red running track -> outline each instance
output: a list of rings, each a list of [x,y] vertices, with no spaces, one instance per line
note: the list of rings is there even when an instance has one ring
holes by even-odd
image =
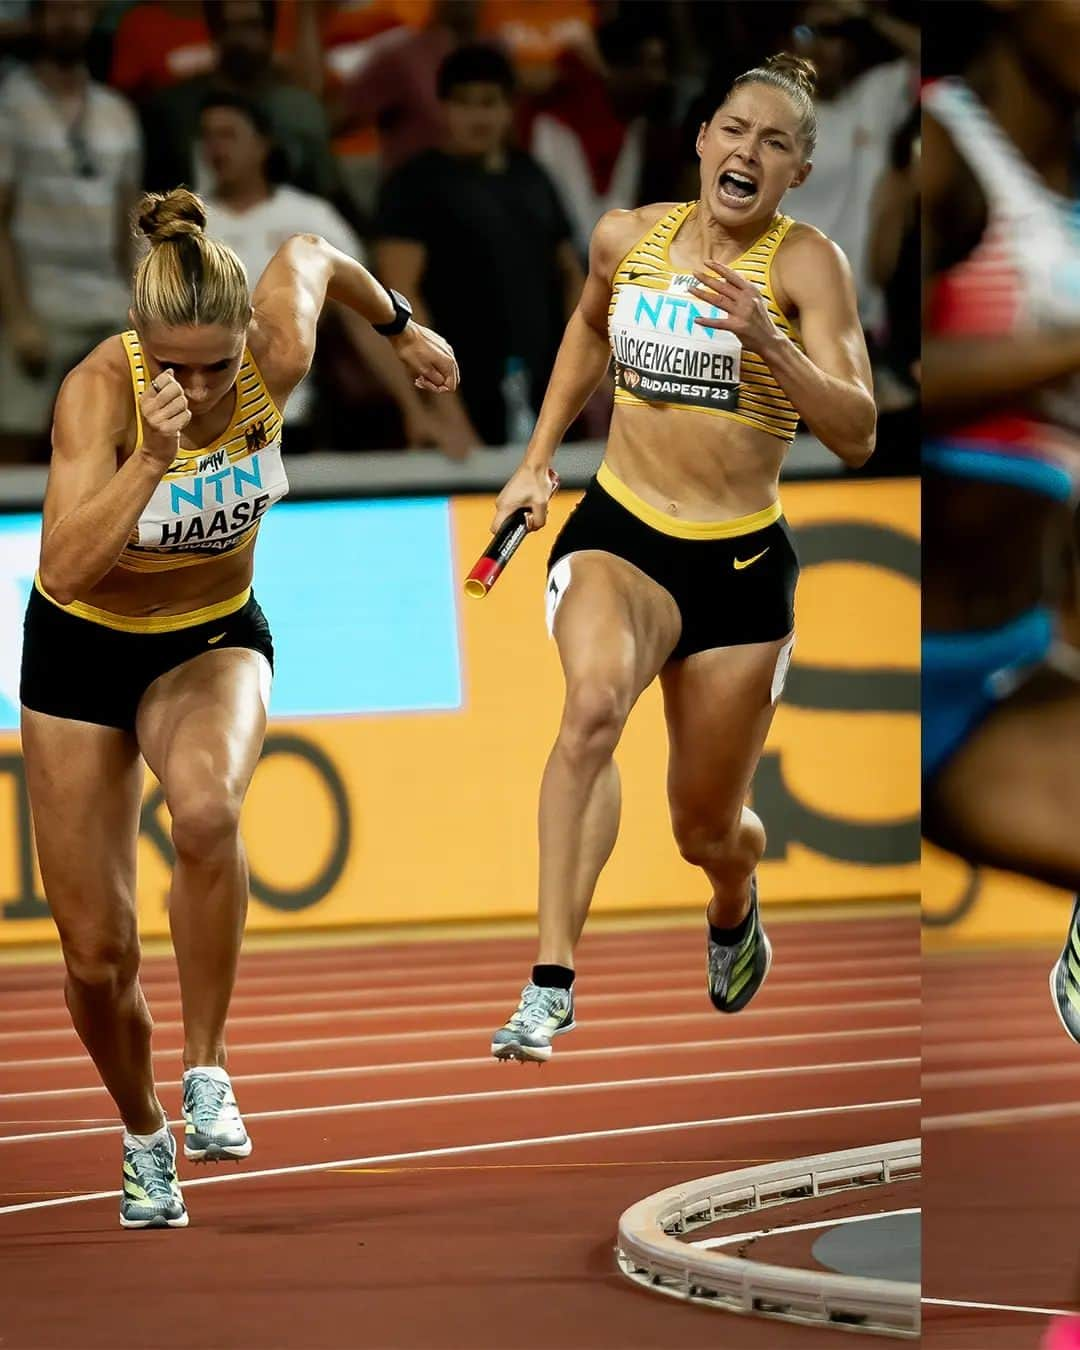
[[[1076,1045],[1065,1036],[1050,1001],[1048,978],[1057,950],[927,956],[923,970],[923,1197],[923,1299],[1080,1312],[1080,1178],[1076,1144],[1080,1122],[1080,1059]],[[929,1350],[1036,1350],[1051,1320],[1045,1313],[931,1304],[925,1304],[923,1344]]]
[[[4,1346],[86,1348],[123,1346],[405,1350],[631,1350],[640,1346],[851,1347],[845,1333],[783,1326],[685,1305],[635,1289],[614,1270],[612,1241],[621,1210],[654,1190],[729,1167],[909,1137],[918,1133],[919,959],[917,920],[907,916],[775,923],[773,973],[754,1006],[730,1020],[712,1012],[703,990],[703,935],[685,927],[591,934],[580,948],[578,1026],[544,1067],[495,1064],[488,1055],[490,1033],[509,1015],[531,959],[532,941],[509,939],[255,952],[244,957],[230,1024],[230,1071],[256,1150],[244,1164],[181,1168],[192,1224],[187,1230],[129,1233],[117,1224],[118,1136],[110,1105],[66,1020],[57,965],[0,967],[0,1258],[9,1295],[0,1322]],[[181,1031],[172,963],[154,959],[144,968],[163,1103],[178,1113]]]

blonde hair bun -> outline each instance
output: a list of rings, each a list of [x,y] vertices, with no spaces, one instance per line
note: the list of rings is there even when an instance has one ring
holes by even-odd
[[[150,241],[135,268],[132,286],[132,312],[137,329],[143,330],[150,324],[171,327],[217,325],[236,331],[246,330],[252,314],[248,280],[243,264],[231,248],[206,234],[207,213],[201,198],[183,186],[163,194],[146,194],[139,203],[136,217],[138,230]]]
[[[178,187],[165,194],[148,193],[143,196],[137,209],[137,226],[139,231],[148,238],[152,246],[187,235],[203,235],[207,221],[206,207],[198,196],[186,188]]]
[[[763,68],[787,75],[803,90],[810,99],[814,98],[816,92],[817,78],[816,68],[812,62],[789,52],[780,52],[768,58],[763,64]]]
[[[780,52],[771,56],[759,66],[742,74],[735,80],[725,96],[724,102],[737,90],[752,84],[763,84],[782,91],[791,99],[800,120],[799,136],[802,142],[804,160],[809,161],[815,148],[817,135],[817,122],[814,100],[816,88],[816,69],[812,62],[789,52]]]

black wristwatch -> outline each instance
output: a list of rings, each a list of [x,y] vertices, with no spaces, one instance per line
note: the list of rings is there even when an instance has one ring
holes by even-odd
[[[384,286],[394,306],[394,317],[385,323],[372,325],[376,333],[386,337],[390,337],[400,334],[409,322],[413,312],[411,304],[405,297],[395,290]]]

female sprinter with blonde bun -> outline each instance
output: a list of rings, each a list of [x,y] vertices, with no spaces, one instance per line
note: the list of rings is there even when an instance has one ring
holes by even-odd
[[[699,201],[608,212],[593,232],[588,281],[565,334],[547,394],[523,463],[498,498],[494,529],[523,505],[535,530],[545,524],[551,460],[566,429],[615,359],[615,406],[604,463],[551,549],[547,615],[562,661],[567,690],[561,725],[544,775],[540,799],[539,952],[518,1008],[492,1039],[495,1058],[548,1059],[553,1037],[574,1027],[574,955],[598,876],[616,840],[621,791],[613,754],[630,710],[645,688],[660,677],[669,737],[668,793],[675,836],[683,856],[703,869],[714,891],[708,907],[708,994],[718,1011],[734,1014],[747,1005],[766,977],[771,953],[759,916],[755,870],[766,846],[762,821],[744,804],[784,680],[793,641],[797,558],[778,497],[778,475],[799,421],[850,467],[863,464],[873,450],[876,420],[870,372],[850,269],[840,250],[818,231],[778,212],[781,200],[809,174],[816,133],[812,66],[783,54],[740,76],[697,139],[702,175]]]
[[[441,337],[410,322],[408,301],[382,287],[363,267],[316,236],[296,235],[281,245],[251,294],[237,255],[205,235],[205,208],[191,192],[179,189],[142,200],[137,223],[150,244],[135,273],[129,331],[105,340],[68,375],[57,398],[39,570],[26,614],[21,689],[23,746],[42,878],[64,951],[67,1008],[124,1124],[121,1225],[131,1228],[186,1226],[188,1218],[176,1175],[175,1145],[156,1092],[150,1051],[151,1019],[140,985],[135,870],[144,760],[160,780],[171,815],[175,863],[168,906],[183,1007],[185,1155],[196,1161],[246,1157],[252,1149],[229,1083],[224,1036],[247,906],[248,873],[237,821],[263,743],[273,656],[270,630],[251,590],[254,546],[261,518],[288,490],[281,450],[282,416],[289,394],[310,368],[320,310],[328,296],[352,308],[386,335],[420,388],[453,391],[459,379],[453,354]]]

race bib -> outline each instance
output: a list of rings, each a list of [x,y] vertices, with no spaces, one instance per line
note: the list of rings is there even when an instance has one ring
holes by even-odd
[[[231,550],[272,505],[287,493],[288,485],[278,438],[232,461],[224,450],[212,451],[199,460],[195,473],[165,477],[159,484],[138,521],[137,549],[158,552],[226,553]]]
[[[609,326],[617,386],[640,399],[731,411],[737,409],[742,345],[733,333],[701,327],[694,322],[696,318],[724,318],[726,311],[688,295],[689,286],[697,283],[693,276],[678,275],[664,292],[629,283],[621,285]]]

